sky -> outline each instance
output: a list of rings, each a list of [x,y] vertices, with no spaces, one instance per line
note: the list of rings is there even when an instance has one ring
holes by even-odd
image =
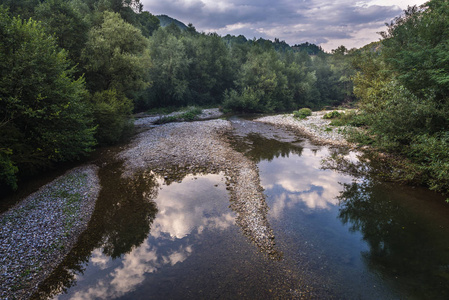
[[[420,5],[426,2],[425,0],[363,0],[359,1],[339,0],[162,0],[140,0],[146,10],[155,15],[164,14],[177,19],[186,24],[192,23],[199,32],[215,32],[223,36],[227,34],[236,35],[242,34],[249,39],[261,37],[272,40],[277,37],[291,45],[307,42],[322,46],[324,50],[329,52],[341,45],[351,48],[358,48],[380,39],[378,32],[387,30],[385,24],[401,14],[408,5]]]

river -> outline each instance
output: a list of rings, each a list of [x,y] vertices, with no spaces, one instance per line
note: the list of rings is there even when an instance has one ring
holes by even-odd
[[[265,254],[247,238],[235,221],[236,214],[231,208],[229,189],[225,174],[218,172],[189,174],[188,170],[174,169],[170,180],[150,170],[142,173],[130,184],[121,179],[122,162],[108,162],[100,170],[100,177],[103,187],[91,222],[70,254],[44,284],[35,296],[59,299],[332,299],[449,299],[449,211],[443,197],[427,190],[382,182],[368,176],[359,176],[324,168],[323,160],[338,152],[350,161],[356,161],[358,153],[316,145],[292,132],[272,126],[238,118],[231,118],[233,129],[230,139],[234,148],[256,163],[268,208],[268,220],[274,235],[276,255]]]

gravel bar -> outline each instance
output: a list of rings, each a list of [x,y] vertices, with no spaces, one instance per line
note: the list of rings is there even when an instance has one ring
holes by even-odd
[[[134,121],[135,126],[142,127],[140,126],[147,127],[152,127],[155,122],[164,117],[168,117],[179,116],[186,112],[184,111],[178,111],[169,114],[163,115],[162,114],[158,115],[148,115],[144,113],[143,114],[139,114],[135,116],[136,118],[135,123]],[[219,109],[220,108],[213,108],[209,109],[203,109],[201,114],[196,117],[197,120],[202,120],[215,119],[220,117],[224,115],[223,114]]]
[[[313,112],[312,115],[304,119],[300,119],[293,117],[293,114],[289,114],[270,116],[262,117],[254,120],[254,121],[266,123],[291,129],[298,132],[302,135],[306,136],[313,141],[317,143],[335,146],[347,146],[352,148],[356,146],[348,142],[345,137],[344,132],[348,129],[344,126],[335,127],[337,126],[330,126],[331,120],[323,119],[323,117],[326,113],[331,112],[330,110],[326,111]]]
[[[210,173],[216,173],[223,172],[226,176],[231,202],[230,208],[237,214],[236,222],[242,229],[245,235],[258,246],[261,251],[266,253],[273,257],[278,255],[274,247],[274,236],[267,219],[268,209],[260,182],[258,170],[256,164],[239,152],[235,151],[228,142],[226,134],[232,130],[231,122],[223,120],[208,120],[210,121],[194,122],[170,123],[153,128],[138,135],[130,148],[119,154],[119,158],[124,160],[124,169],[123,176],[131,177],[140,172],[151,170],[163,176],[168,177],[168,173],[164,174],[165,169],[174,167],[187,169],[193,174],[197,172]]]
[[[41,188],[7,211],[0,215],[0,256],[1,264],[0,291],[1,299],[27,299],[37,290],[37,286],[54,270],[74,245],[79,235],[87,228],[87,224],[91,217],[100,188],[99,179],[97,174],[98,168],[92,165],[75,168]]]

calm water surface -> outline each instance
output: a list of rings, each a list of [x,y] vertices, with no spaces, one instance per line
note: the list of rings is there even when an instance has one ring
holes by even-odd
[[[229,207],[229,197],[223,174],[193,174],[177,170],[173,180],[163,179],[150,170],[142,174],[132,182],[124,182],[120,178],[120,163],[109,164],[101,169],[100,175],[105,187],[101,193],[94,216],[88,228],[71,254],[46,283],[39,295],[59,299],[270,299],[308,298],[329,299],[449,299],[449,211],[442,198],[426,190],[379,182],[366,177],[358,178],[331,170],[322,169],[322,160],[337,150],[314,145],[292,133],[266,125],[233,118],[234,134],[232,139],[236,150],[244,153],[258,164],[261,181],[269,208],[269,221],[274,232],[276,245],[283,257],[279,260],[273,260],[248,241],[234,221],[236,215]],[[356,153],[343,153],[350,160],[356,161]],[[63,287],[66,293],[51,296]]]

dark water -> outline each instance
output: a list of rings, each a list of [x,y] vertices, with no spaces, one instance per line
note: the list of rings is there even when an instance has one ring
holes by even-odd
[[[190,174],[177,169],[176,181],[168,181],[149,170],[130,183],[120,178],[120,163],[108,164],[100,170],[101,181],[105,184],[91,222],[72,253],[40,290],[40,297],[50,297],[65,288],[66,293],[54,296],[58,299],[279,299],[301,298],[330,299],[449,299],[449,210],[442,197],[426,190],[379,182],[368,177],[357,177],[322,168],[322,160],[337,150],[315,145],[295,134],[266,125],[234,118],[234,135],[232,139],[236,150],[241,151],[258,163],[261,179],[270,209],[269,220],[275,236],[276,246],[283,255],[281,260],[272,260],[248,241],[234,221],[235,215],[229,208],[229,197],[223,174]],[[356,153],[342,152],[348,160],[356,161]]]

